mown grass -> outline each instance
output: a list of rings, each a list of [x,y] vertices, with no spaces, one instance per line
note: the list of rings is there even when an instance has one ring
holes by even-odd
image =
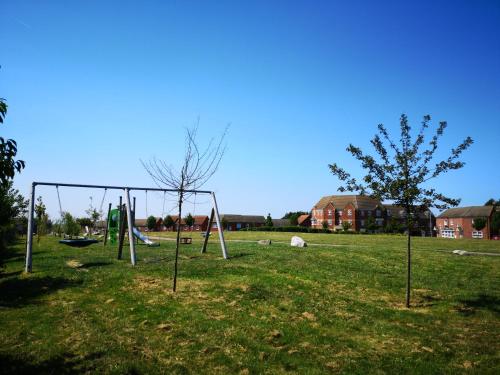
[[[290,233],[239,232],[226,234],[231,260],[222,260],[215,236],[210,241],[207,254],[200,254],[201,239],[194,235],[194,244],[182,246],[178,292],[171,293],[171,277],[175,242],[163,240],[160,248],[138,247],[138,266],[130,266],[126,250],[122,261],[116,260],[116,248],[98,244],[82,249],[64,247],[50,236],[34,247],[33,274],[23,274],[24,245],[22,241],[4,256],[0,271],[0,373],[94,373],[135,374],[176,373],[180,374],[327,373],[499,373],[500,294],[499,275],[500,257],[472,256],[455,256],[450,253],[454,249],[500,253],[500,242],[414,238],[413,308],[404,309],[405,267],[405,238],[396,236],[301,234],[308,242],[320,244],[304,249],[290,248]],[[85,266],[76,270],[67,265],[68,260],[77,260]],[[259,246],[254,240],[272,238],[272,246]]]

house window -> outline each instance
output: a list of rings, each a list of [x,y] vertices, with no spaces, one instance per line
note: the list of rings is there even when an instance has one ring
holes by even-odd
[[[332,219],[328,219],[328,224],[330,227],[333,223]]]
[[[311,221],[311,225],[315,226],[317,224],[317,220],[314,218],[312,218]]]
[[[478,239],[482,239],[483,237],[483,232],[481,231],[473,231],[472,234],[472,238]]]
[[[348,209],[347,214],[348,216],[352,216],[352,210],[350,209]]]
[[[442,230],[441,231],[441,237],[446,238],[455,238],[455,232],[451,229],[444,229]]]
[[[365,211],[364,210],[360,210],[360,213],[363,218],[365,215]]]
[[[391,216],[392,214],[390,210],[387,210],[387,216]]]
[[[454,224],[453,220],[450,220],[450,226],[453,226]]]
[[[328,210],[328,216],[332,216],[332,210],[330,210],[332,209]]]
[[[237,223],[236,226],[237,231],[239,229],[241,229],[242,225],[241,223]]]
[[[360,224],[363,228],[365,225],[365,220],[361,220],[360,223]]]
[[[342,225],[342,219],[339,219],[339,225]]]
[[[215,221],[212,225],[212,228],[215,228],[213,229],[217,228],[217,224]]]
[[[341,215],[342,217],[343,212],[344,211],[340,210],[338,212],[340,217]]]
[[[367,211],[368,217],[371,217],[372,216],[372,212],[371,211]]]
[[[381,216],[381,210],[377,209],[376,212],[376,216],[379,217]]]
[[[448,225],[448,221],[446,220],[444,220],[444,226],[447,227]]]

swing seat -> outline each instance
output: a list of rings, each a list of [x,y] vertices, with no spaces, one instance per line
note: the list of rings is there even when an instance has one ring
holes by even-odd
[[[83,238],[85,239],[64,239],[59,241],[59,243],[69,246],[74,247],[85,247],[99,242],[98,240],[92,239],[87,239]]]
[[[192,238],[190,237],[181,237],[180,239],[180,243],[183,244],[192,244]]]

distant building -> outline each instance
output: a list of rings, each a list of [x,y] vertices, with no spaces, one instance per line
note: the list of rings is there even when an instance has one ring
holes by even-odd
[[[491,239],[491,223],[494,210],[494,206],[471,206],[469,207],[461,207],[448,209],[439,215],[436,220],[436,224],[438,233],[438,237],[447,238],[466,238],[487,239]],[[487,222],[484,228],[480,230],[476,230],[473,225],[474,223],[474,219],[482,218]]]
[[[256,227],[265,226],[265,220],[264,216],[250,215],[242,215],[226,214],[222,214],[221,217],[221,221],[224,226],[224,230],[232,231],[236,231],[242,229]],[[217,230],[217,224],[215,218],[214,219],[211,231]]]
[[[303,214],[305,215],[300,215],[297,219],[297,225],[303,227],[310,227],[311,225],[311,215],[307,214]]]
[[[406,214],[404,209],[398,206],[387,204],[383,204],[378,200],[367,196],[355,195],[332,195],[323,197],[316,203],[312,209],[311,222],[311,227],[321,229],[325,225],[332,230],[339,230],[343,228],[342,223],[349,222],[351,231],[362,231],[367,229],[371,224],[381,230],[389,224],[395,223],[405,227],[406,225]],[[418,218],[415,222],[411,232],[419,231],[423,234],[430,234],[435,223],[434,215],[429,210],[425,210],[418,214]]]

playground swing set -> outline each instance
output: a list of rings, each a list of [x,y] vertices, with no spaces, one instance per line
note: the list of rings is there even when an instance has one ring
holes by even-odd
[[[135,204],[135,196],[133,199],[133,207],[131,207],[130,191],[146,191],[146,211],[147,209],[147,191],[158,191],[164,193],[163,212],[165,203],[165,193],[172,192],[180,193],[179,189],[146,188],[138,187],[116,186],[60,183],[44,182],[32,182],[31,187],[28,215],[25,272],[32,272],[32,260],[33,256],[32,247],[33,243],[34,213],[35,196],[36,186],[55,186],[57,193],[61,218],[63,213],[59,191],[59,187],[104,189],[104,194],[101,203],[101,212],[107,190],[123,190],[125,193],[125,204],[122,203],[122,198],[120,195],[120,203],[117,209],[111,209],[112,206],[110,202],[108,209],[108,215],[106,229],[104,239],[105,246],[109,236],[110,244],[115,244],[118,240],[118,259],[121,259],[125,234],[125,230],[128,228],[130,259],[132,265],[136,266],[136,253],[134,237],[139,239],[149,246],[156,246],[160,245],[151,241],[148,237],[144,235],[134,226]],[[190,193],[195,194],[195,203],[196,201],[196,194],[206,194],[211,196],[212,206],[207,231],[204,237],[201,253],[205,253],[214,218],[216,221],[223,258],[228,259],[227,251],[215,194],[213,191],[199,190],[184,190],[184,193]],[[74,247],[84,247],[97,243],[99,240],[88,238],[71,238],[58,241],[66,245]],[[192,243],[192,238],[188,237],[182,237],[180,243]]]

